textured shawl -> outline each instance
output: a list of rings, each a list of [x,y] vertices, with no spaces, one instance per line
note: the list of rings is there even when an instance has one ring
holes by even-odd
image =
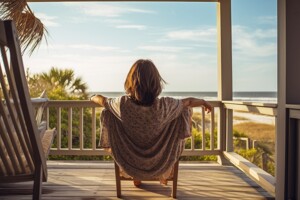
[[[106,104],[101,116],[102,130],[100,142],[100,146],[104,148],[111,148],[112,154],[117,164],[129,175],[139,180],[157,178],[170,169],[179,158],[184,148],[184,138],[191,136],[190,120],[192,111],[184,107],[181,100],[165,97],[156,100],[154,104],[148,107],[135,104],[127,95],[122,97],[109,99]]]

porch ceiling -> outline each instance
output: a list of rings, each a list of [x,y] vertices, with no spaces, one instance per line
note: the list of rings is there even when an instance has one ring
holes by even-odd
[[[115,2],[113,1],[120,2],[127,2],[131,1],[138,2],[140,1],[138,0],[27,0],[27,2],[93,2],[97,1],[102,2]],[[164,1],[158,0],[143,0],[139,2],[142,2],[175,2],[218,2],[221,0],[186,0],[162,0]],[[1,3],[1,0],[0,1]]]

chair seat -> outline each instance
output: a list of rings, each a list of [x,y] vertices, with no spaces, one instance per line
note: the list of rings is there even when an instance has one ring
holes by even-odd
[[[120,168],[116,162],[114,162],[115,170],[116,187],[117,191],[117,197],[120,198],[121,198],[121,181],[133,181],[133,179],[131,178],[127,178],[120,175]],[[178,161],[174,164],[173,171],[173,175],[166,180],[171,181],[173,182],[172,189],[171,197],[176,198],[177,194],[177,187],[178,175],[178,171],[179,161]],[[159,181],[159,179],[144,179],[146,180],[141,180],[144,181]]]

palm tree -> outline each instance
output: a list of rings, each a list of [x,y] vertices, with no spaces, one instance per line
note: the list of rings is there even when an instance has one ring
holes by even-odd
[[[40,92],[45,89],[48,90],[47,93],[52,92],[59,92],[68,96],[69,97],[75,97],[83,99],[87,99],[87,84],[83,82],[81,78],[79,77],[75,77],[75,72],[71,69],[61,69],[53,67],[48,71],[50,72],[45,72],[40,74],[36,74],[32,76],[29,78],[29,82],[38,87],[40,91],[38,92]]]
[[[21,45],[23,53],[28,50],[30,54],[38,47],[44,37],[47,43],[46,36],[48,32],[42,22],[36,17],[27,4],[26,0],[2,0],[0,4],[0,16],[3,21],[9,19],[14,21],[18,32]]]

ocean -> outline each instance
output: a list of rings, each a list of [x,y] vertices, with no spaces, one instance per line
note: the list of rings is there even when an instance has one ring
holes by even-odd
[[[269,91],[255,91],[251,92],[247,91],[248,92],[234,92],[233,95],[233,100],[240,101],[264,102],[272,102],[276,103],[277,101],[277,92]],[[211,91],[213,92],[161,92],[163,93],[159,96],[168,96],[176,98],[192,97],[201,98],[208,100],[217,100],[217,92]],[[124,92],[93,92],[90,94],[99,94],[103,95],[107,97],[117,97],[121,96],[125,94]]]

